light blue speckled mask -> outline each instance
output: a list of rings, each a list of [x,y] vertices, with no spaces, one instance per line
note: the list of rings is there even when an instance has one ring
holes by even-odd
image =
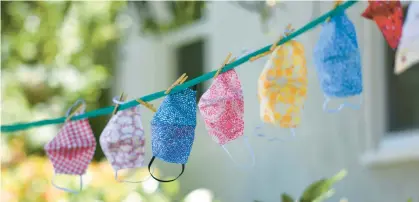
[[[328,112],[338,112],[346,106],[350,107],[354,109],[358,109],[359,105],[350,104],[346,102],[341,104],[338,109],[331,110],[327,109],[327,105],[331,98],[344,98],[354,96],[361,94],[363,89],[362,84],[361,59],[356,36],[356,31],[354,26],[343,11],[332,17],[330,21],[323,24],[319,40],[314,49],[314,60],[321,87],[325,97],[325,101],[323,105],[323,109]]]

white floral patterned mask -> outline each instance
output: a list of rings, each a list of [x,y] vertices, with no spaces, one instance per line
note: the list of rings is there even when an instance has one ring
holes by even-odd
[[[143,126],[141,120],[141,115],[138,107],[132,107],[118,112],[113,116],[104,129],[100,137],[100,145],[106,157],[115,171],[115,179],[118,180],[117,172],[123,169],[143,167],[145,148],[145,140]],[[136,183],[131,181],[121,181],[124,182]]]
[[[403,29],[401,40],[398,48],[396,53],[395,74],[400,74],[406,71],[410,68],[416,66],[416,68],[419,63],[419,25],[418,27],[419,21],[419,2],[412,1],[409,6],[406,20],[404,24]]]

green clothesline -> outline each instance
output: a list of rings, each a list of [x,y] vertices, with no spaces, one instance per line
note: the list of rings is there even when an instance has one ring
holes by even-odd
[[[326,13],[314,20],[292,33],[288,36],[279,41],[277,45],[283,44],[290,40],[315,27],[326,20],[328,17],[332,16],[341,11],[344,11],[359,1],[356,0],[354,1],[348,1],[344,3],[332,10]],[[1,125],[1,132],[12,132],[21,130],[25,130],[34,127],[38,127],[46,125],[63,123],[67,117],[61,117],[59,118],[42,120],[33,122],[23,123],[18,123],[10,125]],[[171,93],[174,93],[203,82],[212,78],[216,72],[216,71],[209,72],[205,74],[179,85],[172,89]],[[268,51],[272,45],[272,44],[262,48],[239,59],[227,65],[222,69],[221,73],[227,71],[236,67],[246,62],[251,58],[258,55]],[[108,107],[102,108],[95,110],[76,116],[72,117],[71,120],[77,120],[94,117],[105,115],[113,112],[114,106],[110,106]],[[147,102],[158,99],[165,96],[165,90],[158,92],[141,97],[143,101]],[[139,104],[137,101],[133,100],[126,103],[119,105],[118,110],[122,110],[136,106]]]

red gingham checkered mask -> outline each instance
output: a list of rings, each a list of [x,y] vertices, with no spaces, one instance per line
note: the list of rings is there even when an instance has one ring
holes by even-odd
[[[70,121],[65,122],[63,126],[58,133],[50,142],[46,144],[44,148],[54,168],[55,174],[80,175],[80,191],[82,188],[82,176],[86,171],[88,165],[92,159],[96,148],[96,141],[89,123],[88,119],[84,119],[82,120]],[[83,109],[75,115],[84,113],[85,103],[81,100],[78,100],[70,109],[67,113],[67,117],[73,107],[81,102],[83,102]],[[64,191],[76,193],[78,191],[74,191],[57,186],[52,180],[52,184],[56,187]]]

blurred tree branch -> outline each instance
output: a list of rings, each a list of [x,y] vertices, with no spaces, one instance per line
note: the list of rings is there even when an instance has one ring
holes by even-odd
[[[133,1],[128,2],[135,7],[137,11],[140,16],[141,24],[141,31],[147,34],[152,34],[156,35],[163,34],[175,30],[180,27],[194,22],[195,21],[200,19],[203,15],[204,8],[207,2],[203,1],[173,1],[161,2],[139,1]],[[171,16],[171,20],[167,21],[159,22],[157,14],[152,12],[153,11],[152,7],[158,4],[165,4],[166,12]]]
[[[3,105],[8,105],[2,109],[3,124],[14,122],[31,121],[35,119],[56,117],[63,116],[64,111],[78,98],[84,98],[88,105],[88,110],[108,106],[110,102],[109,90],[115,66],[116,44],[120,35],[116,22],[116,17],[125,6],[125,2],[86,2],[64,1],[55,2],[47,1],[1,1],[1,14],[2,88]],[[1,137],[8,138],[21,133],[27,144],[26,153],[43,153],[42,148],[43,144],[54,136],[54,132],[40,132],[42,127]],[[95,134],[99,136],[108,116],[90,120]],[[96,152],[98,159],[102,156],[101,152]],[[51,137],[41,138],[46,133]],[[59,126],[47,126],[54,129]]]

